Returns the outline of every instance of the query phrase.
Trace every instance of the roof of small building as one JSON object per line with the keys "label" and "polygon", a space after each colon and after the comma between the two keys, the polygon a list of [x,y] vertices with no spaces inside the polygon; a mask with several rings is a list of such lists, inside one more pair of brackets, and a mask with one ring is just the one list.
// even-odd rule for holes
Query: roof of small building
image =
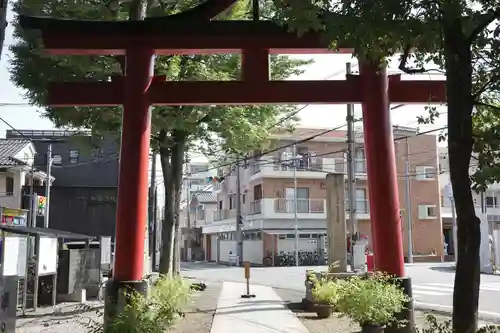
{"label": "roof of small building", "polygon": [[23,162],[13,157],[22,150],[28,145],[31,144],[31,140],[21,139],[0,139],[0,166],[6,167],[26,164]]}

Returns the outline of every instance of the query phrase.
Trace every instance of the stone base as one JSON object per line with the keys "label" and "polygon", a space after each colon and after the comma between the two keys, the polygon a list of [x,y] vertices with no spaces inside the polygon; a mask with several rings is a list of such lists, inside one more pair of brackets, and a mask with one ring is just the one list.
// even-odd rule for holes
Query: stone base
{"label": "stone base", "polygon": [[57,301],[60,302],[72,302],[85,303],[87,300],[87,294],[85,289],[83,289],[74,292],[70,294],[57,294]]}
{"label": "stone base", "polygon": [[129,299],[129,294],[136,292],[146,297],[148,292],[148,281],[123,281],[107,280],[105,288],[106,293],[105,297],[104,318],[104,326],[107,327],[119,313],[123,311]]}

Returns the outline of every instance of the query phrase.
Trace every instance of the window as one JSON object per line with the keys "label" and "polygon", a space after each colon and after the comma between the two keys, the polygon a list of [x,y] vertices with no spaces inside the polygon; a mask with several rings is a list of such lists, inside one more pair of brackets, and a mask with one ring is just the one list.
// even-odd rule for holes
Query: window
{"label": "window", "polygon": [[218,209],[221,210],[223,209],[223,201],[222,200],[218,202]]}
{"label": "window", "polygon": [[498,207],[497,198],[495,194],[493,193],[486,193],[486,207],[490,208],[494,208]]}
{"label": "window", "polygon": [[366,164],[365,153],[363,149],[357,148],[355,154],[355,172],[358,173],[366,173]]}
{"label": "window", "polygon": [[10,177],[6,177],[5,186],[5,191],[7,196],[12,196],[14,191],[14,178]]}
{"label": "window", "polygon": [[61,165],[62,163],[62,156],[58,154],[54,154],[53,156],[52,154],[52,163],[55,165]]}
{"label": "window", "polygon": [[416,179],[419,180],[434,180],[436,177],[436,171],[434,167],[428,166],[417,166],[416,169]]}
{"label": "window", "polygon": [[366,188],[357,188],[355,193],[356,197],[356,212],[360,214],[367,214],[369,211],[368,207],[367,192]]}
{"label": "window", "polygon": [[260,183],[259,185],[255,185],[253,190],[254,196],[254,201],[261,200],[263,196],[262,186]]}
{"label": "window", "polygon": [[345,173],[345,166],[346,164],[344,159],[342,158],[335,158],[334,161],[334,171],[338,173]]}
{"label": "window", "polygon": [[435,205],[418,205],[418,209],[419,219],[435,219],[437,216],[437,210]]}
{"label": "window", "polygon": [[73,149],[69,151],[69,156],[71,165],[72,164],[77,164],[79,161],[79,150]]}

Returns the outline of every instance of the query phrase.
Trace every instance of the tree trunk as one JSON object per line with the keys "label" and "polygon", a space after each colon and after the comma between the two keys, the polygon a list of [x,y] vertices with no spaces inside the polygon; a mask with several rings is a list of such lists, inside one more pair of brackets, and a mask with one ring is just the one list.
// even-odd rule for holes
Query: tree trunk
{"label": "tree trunk", "polygon": [[[180,242],[181,238],[179,217],[182,186],[182,177],[184,157],[186,142],[186,136],[180,132],[174,131],[172,136],[175,143],[172,149],[171,163],[172,177],[172,181],[174,185],[173,202],[173,206],[175,214],[173,237],[174,242],[173,246],[174,250],[173,263],[173,271],[176,275],[180,273]],[[189,203],[187,203],[186,209],[189,209]]]}
{"label": "tree trunk", "polygon": [[446,81],[448,110],[448,141],[450,172],[450,177],[457,214],[457,239],[458,254],[454,287],[453,304],[453,333],[474,333],[477,329],[477,318],[479,295],[480,273],[480,220],[476,217],[470,184],[469,169],[473,146],[472,117],[474,102],[472,96],[472,57],[471,46],[461,32],[462,27],[459,19],[449,21],[448,27],[444,30],[445,65],[447,77]]}
{"label": "tree trunk", "polygon": [[173,249],[173,238],[172,240],[174,225],[173,204],[173,183],[171,180],[171,154],[169,149],[167,148],[160,147],[160,156],[162,168],[162,172],[164,181],[165,196],[164,207],[164,218],[162,228],[162,247],[160,261],[160,273],[168,275],[171,274]]}
{"label": "tree trunk", "polygon": [[179,261],[178,256],[179,248],[178,244],[179,236],[179,215],[180,197],[182,177],[183,156],[185,149],[186,139],[184,135],[174,132],[170,139],[171,141],[170,148],[160,148],[160,153],[165,191],[165,216],[162,228],[162,253],[160,263],[160,272],[167,275],[174,275],[178,273],[179,269]]}

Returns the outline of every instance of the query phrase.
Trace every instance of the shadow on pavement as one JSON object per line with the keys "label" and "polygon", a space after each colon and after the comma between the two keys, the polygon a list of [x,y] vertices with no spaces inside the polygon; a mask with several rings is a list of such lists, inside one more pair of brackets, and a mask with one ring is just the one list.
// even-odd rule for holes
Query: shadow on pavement
{"label": "shadow on pavement", "polygon": [[181,262],[181,271],[202,270],[224,269],[235,268],[239,268],[235,266],[223,265],[215,263],[203,262]]}
{"label": "shadow on pavement", "polygon": [[455,266],[433,266],[428,268],[430,269],[430,270],[442,272],[454,273],[455,271]]}

